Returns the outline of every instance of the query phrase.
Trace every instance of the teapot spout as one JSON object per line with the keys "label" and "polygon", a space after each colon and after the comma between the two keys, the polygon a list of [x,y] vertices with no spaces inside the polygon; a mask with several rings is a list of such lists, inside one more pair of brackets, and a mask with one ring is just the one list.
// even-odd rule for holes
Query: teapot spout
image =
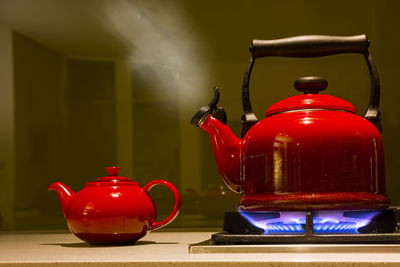
{"label": "teapot spout", "polygon": [[60,182],[58,182],[51,184],[48,188],[48,190],[55,190],[58,195],[64,216],[66,217],[66,211],[68,207],[70,202],[75,195],[75,194],[69,187],[64,184]]}

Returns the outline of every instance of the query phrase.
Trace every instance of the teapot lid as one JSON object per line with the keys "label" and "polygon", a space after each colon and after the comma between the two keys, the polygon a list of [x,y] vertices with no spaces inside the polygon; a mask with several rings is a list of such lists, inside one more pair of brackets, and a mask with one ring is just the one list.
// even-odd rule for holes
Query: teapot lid
{"label": "teapot lid", "polygon": [[115,167],[107,167],[105,168],[109,176],[101,177],[94,181],[97,182],[134,182],[130,179],[125,177],[119,176],[118,177],[118,173],[120,169],[120,167]]}
{"label": "teapot lid", "polygon": [[264,116],[270,116],[274,114],[289,111],[309,109],[335,110],[356,113],[356,108],[349,102],[339,98],[329,95],[319,94],[317,93],[326,89],[328,84],[324,78],[318,77],[312,77],[302,77],[297,79],[294,83],[295,89],[304,93],[303,95],[298,95],[287,98],[274,104],[269,107]]}

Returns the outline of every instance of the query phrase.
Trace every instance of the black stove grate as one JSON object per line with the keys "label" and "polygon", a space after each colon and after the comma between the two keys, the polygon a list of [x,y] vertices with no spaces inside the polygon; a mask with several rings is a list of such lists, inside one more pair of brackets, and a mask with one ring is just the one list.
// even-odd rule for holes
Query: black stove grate
{"label": "black stove grate", "polygon": [[224,217],[224,226],[223,231],[212,235],[212,239],[215,244],[279,244],[318,243],[353,244],[357,243],[362,244],[389,244],[400,243],[399,221],[400,217],[400,213],[398,209],[394,208],[390,208],[382,211],[379,215],[372,219],[370,223],[359,229],[360,234],[318,234],[314,233],[313,212],[306,212],[306,220],[304,226],[304,233],[300,234],[264,234],[264,230],[255,226],[238,212],[225,212]]}

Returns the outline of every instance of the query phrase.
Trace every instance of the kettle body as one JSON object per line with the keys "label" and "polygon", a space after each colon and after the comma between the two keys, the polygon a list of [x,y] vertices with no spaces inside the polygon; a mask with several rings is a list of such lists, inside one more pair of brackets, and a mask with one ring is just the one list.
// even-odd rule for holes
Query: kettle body
{"label": "kettle body", "polygon": [[[219,88],[214,88],[214,97],[208,105],[201,108],[193,117],[191,123],[204,129],[210,136],[220,174],[229,188],[242,195],[238,209],[248,211],[329,210],[362,210],[383,209],[389,206],[389,200],[385,193],[385,173],[381,121],[379,108],[380,94],[379,80],[375,65],[368,51],[369,41],[365,35],[347,37],[329,36],[303,36],[267,41],[253,40],[250,50],[252,54],[244,78],[242,90],[243,114],[242,138],[236,137],[226,124],[227,118],[224,109],[217,106],[219,99]],[[330,95],[318,94],[329,85],[325,79],[312,76],[298,78],[294,84],[295,88],[304,93],[280,101],[272,106],[266,111],[264,119],[258,120],[251,107],[249,93],[249,83],[252,69],[257,58],[272,56],[295,57],[312,57],[327,56],[342,53],[358,53],[364,55],[371,77],[371,94],[369,106],[364,116],[360,116],[352,104],[342,99]]]}
{"label": "kettle body", "polygon": [[375,126],[358,115],[340,111],[305,110],[278,114],[268,117],[256,124],[248,131],[243,140],[242,153],[243,193],[239,206],[243,210],[321,210],[334,209],[338,210],[380,209],[388,206],[388,200],[385,195],[385,175],[382,137]]}

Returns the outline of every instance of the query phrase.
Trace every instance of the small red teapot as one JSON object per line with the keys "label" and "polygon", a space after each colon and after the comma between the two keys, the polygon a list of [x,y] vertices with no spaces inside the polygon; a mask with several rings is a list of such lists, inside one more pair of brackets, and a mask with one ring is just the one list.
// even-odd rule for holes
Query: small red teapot
{"label": "small red teapot", "polygon": [[[389,205],[389,200],[385,194],[385,177],[383,143],[381,133],[381,120],[379,108],[380,96],[379,80],[375,65],[368,51],[369,41],[365,35],[347,37],[329,36],[302,36],[273,40],[254,40],[250,46],[251,58],[244,79],[242,89],[243,116],[242,139],[235,136],[226,124],[227,119],[224,109],[218,106],[219,92],[216,87],[213,100],[208,105],[201,108],[193,117],[191,123],[200,127],[208,133],[211,139],[218,168],[223,180],[231,190],[241,194],[239,209],[254,211],[313,210],[340,210],[383,209]],[[319,77],[303,77],[295,80],[295,88],[303,94],[290,97],[272,105],[265,113],[265,118],[259,121],[253,112],[249,95],[249,81],[256,58],[269,57],[291,57],[300,58],[328,56],[343,53],[357,53],[364,56],[371,76],[371,93],[369,105],[364,116],[358,115],[355,108],[351,103],[336,97],[318,93],[327,88],[327,81]]]}
{"label": "small red teapot", "polygon": [[[70,188],[60,182],[53,183],[48,189],[56,191],[59,197],[63,212],[70,230],[79,238],[89,243],[96,244],[133,243],[142,237],[150,230],[154,230],[164,226],[173,221],[179,213],[180,207],[180,194],[174,185],[167,181],[161,180],[155,180],[140,188],[138,183],[131,180],[129,178],[118,176],[119,167],[106,167],[109,176],[99,178],[92,182],[86,183],[84,189],[75,194]],[[156,221],[157,214],[154,201],[147,192],[156,185],[163,185],[169,188],[175,196],[175,204],[172,213],[165,219],[159,222]]]}

